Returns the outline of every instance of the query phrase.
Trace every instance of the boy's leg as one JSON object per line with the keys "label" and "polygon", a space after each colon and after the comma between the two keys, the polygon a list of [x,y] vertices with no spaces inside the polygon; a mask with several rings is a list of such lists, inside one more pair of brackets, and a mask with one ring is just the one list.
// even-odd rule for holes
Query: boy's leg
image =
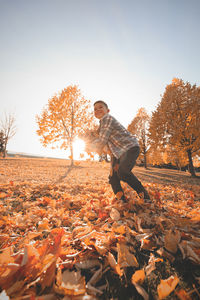
{"label": "boy's leg", "polygon": [[119,164],[118,175],[120,179],[127,183],[139,194],[143,193],[143,197],[146,199],[150,199],[148,193],[141,183],[137,178],[131,171],[135,164],[140,151],[139,147],[133,147],[121,156],[119,160],[120,163]]}
{"label": "boy's leg", "polygon": [[111,185],[113,191],[115,195],[123,200],[124,196],[124,193],[120,183],[120,178],[119,180],[118,172],[119,160],[113,157],[111,161],[111,174],[109,176],[109,182]]}

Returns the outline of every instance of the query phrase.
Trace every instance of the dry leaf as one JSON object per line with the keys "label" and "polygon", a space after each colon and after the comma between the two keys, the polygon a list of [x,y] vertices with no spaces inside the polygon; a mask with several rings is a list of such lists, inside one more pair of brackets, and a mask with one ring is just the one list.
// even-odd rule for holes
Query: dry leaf
{"label": "dry leaf", "polygon": [[138,263],[136,258],[134,254],[130,253],[129,250],[128,246],[124,243],[119,243],[117,244],[118,258],[118,262],[119,266],[123,268],[123,267],[127,267],[131,266],[138,267]]}
{"label": "dry leaf", "polygon": [[[125,204],[121,201],[113,201],[113,193],[106,181],[109,165],[102,166],[97,162],[79,162],[75,168],[70,168],[70,180],[65,175],[68,162],[59,160],[15,159],[1,160],[0,171],[2,180],[7,180],[5,184],[0,183],[0,289],[11,292],[15,299],[26,298],[30,294],[38,300],[42,297],[46,299],[55,299],[57,293],[66,299],[96,299],[87,295],[86,290],[95,295],[103,295],[106,299],[110,288],[115,291],[112,297],[118,297],[117,291],[121,286],[110,287],[103,274],[115,272],[120,277],[125,273],[123,268],[129,266],[144,269],[146,275],[145,286],[150,289],[150,280],[160,274],[161,269],[157,267],[157,262],[161,261],[167,272],[174,270],[170,264],[174,261],[176,252],[179,247],[182,256],[178,256],[184,265],[184,259],[188,259],[188,274],[193,284],[199,283],[200,279],[192,273],[194,268],[198,267],[200,263],[199,217],[200,213],[199,205],[200,191],[200,186],[192,184],[194,179],[187,177],[188,183],[183,186],[179,184],[166,185],[149,182],[148,187],[153,203],[150,210],[138,203],[137,194],[124,183],[123,187],[124,191],[130,201]],[[133,276],[133,283],[138,292],[144,299],[148,299],[148,295],[142,286],[143,278],[139,269]],[[73,272],[78,269],[82,272],[80,283],[75,280],[65,282],[62,276],[66,271]],[[194,287],[187,295],[182,291],[177,292],[176,296],[182,300],[199,293]],[[39,297],[38,293],[47,289],[49,294]],[[62,176],[62,184],[51,184]],[[145,256],[148,261],[148,265],[144,264],[141,254]],[[159,258],[153,256],[154,250],[159,254]],[[105,286],[99,286],[101,282],[107,282]],[[168,290],[173,287],[168,284]],[[161,171],[156,169],[156,173]],[[38,284],[41,288],[37,289]]]}
{"label": "dry leaf", "polygon": [[180,243],[181,236],[180,231],[176,230],[174,230],[170,229],[166,234],[164,240],[164,245],[166,249],[170,252],[175,254],[177,252],[179,241]]}
{"label": "dry leaf", "polygon": [[118,221],[120,218],[120,214],[118,210],[114,208],[112,208],[110,214],[111,219],[115,221]]}
{"label": "dry leaf", "polygon": [[192,300],[192,298],[190,296],[185,290],[181,289],[177,291],[175,291],[175,293],[178,298],[178,299],[183,300]]}
{"label": "dry leaf", "polygon": [[54,287],[55,291],[60,294],[63,295],[69,295],[73,296],[83,294],[86,292],[85,282],[85,278],[82,276],[80,271],[73,271],[65,270],[62,274],[61,271],[58,272],[57,277],[57,281]]}
{"label": "dry leaf", "polygon": [[138,270],[133,274],[131,278],[131,282],[134,284],[136,283],[140,285],[144,282],[145,278],[145,273],[143,269],[142,270]]}
{"label": "dry leaf", "polygon": [[170,276],[169,278],[165,280],[161,280],[161,283],[158,285],[157,290],[159,298],[159,299],[163,299],[169,295],[176,287],[179,281],[178,277],[174,276]]}
{"label": "dry leaf", "polygon": [[148,264],[145,268],[145,272],[147,276],[153,271],[156,269],[156,264],[154,263],[159,262],[163,262],[163,259],[159,258],[156,258],[151,252],[150,256],[150,260],[149,258]]}
{"label": "dry leaf", "polygon": [[142,296],[144,300],[149,300],[149,297],[147,293],[144,288],[139,285],[140,284],[134,283],[134,285],[138,293]]}
{"label": "dry leaf", "polygon": [[10,299],[7,295],[5,291],[2,291],[0,294],[0,300],[9,300]]}
{"label": "dry leaf", "polygon": [[108,260],[109,263],[112,269],[121,277],[123,274],[123,270],[120,269],[120,266],[115,259],[113,254],[109,252],[107,256]]}

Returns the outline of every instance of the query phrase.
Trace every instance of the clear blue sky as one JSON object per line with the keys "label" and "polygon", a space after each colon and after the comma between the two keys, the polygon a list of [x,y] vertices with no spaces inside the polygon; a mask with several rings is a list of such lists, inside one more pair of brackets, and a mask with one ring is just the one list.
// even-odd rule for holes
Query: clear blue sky
{"label": "clear blue sky", "polygon": [[36,133],[37,125],[35,121],[36,114],[40,114],[43,108],[47,103],[49,98],[71,84],[77,84],[85,97],[93,101],[103,99],[108,102],[111,112],[124,126],[128,125],[135,116],[139,107],[145,107],[148,113],[152,112],[160,100],[167,84],[171,84],[172,78],[177,77],[194,84],[200,85],[200,41],[199,37],[200,27],[200,0],[53,0],[0,0],[0,107],[0,117],[3,118],[3,112],[14,113],[16,117],[17,133],[10,141],[8,145],[8,150],[61,157],[65,153],[47,148],[43,148]]}

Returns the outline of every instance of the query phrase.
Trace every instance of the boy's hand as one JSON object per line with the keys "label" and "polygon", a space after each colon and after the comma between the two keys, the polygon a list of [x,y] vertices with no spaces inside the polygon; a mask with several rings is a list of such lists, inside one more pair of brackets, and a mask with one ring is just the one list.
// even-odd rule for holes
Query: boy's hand
{"label": "boy's hand", "polygon": [[85,151],[89,154],[93,152],[97,153],[98,155],[107,154],[108,152],[107,146],[106,145],[103,149],[102,147],[98,142],[98,136],[99,138],[98,131],[96,130],[89,131],[89,130],[83,134],[80,138],[82,138],[85,142]]}
{"label": "boy's hand", "polygon": [[87,143],[91,143],[96,139],[98,138],[98,134],[97,131],[91,130],[91,131],[89,130],[84,133],[85,134],[80,135],[80,138],[84,140],[86,144]]}

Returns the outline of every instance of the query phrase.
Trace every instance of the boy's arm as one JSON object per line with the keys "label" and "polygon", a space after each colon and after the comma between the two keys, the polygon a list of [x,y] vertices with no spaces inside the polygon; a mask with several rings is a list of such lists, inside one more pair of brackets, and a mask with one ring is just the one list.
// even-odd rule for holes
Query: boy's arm
{"label": "boy's arm", "polygon": [[88,141],[86,143],[85,151],[88,152],[95,152],[99,154],[99,155],[102,154],[103,151],[103,147],[100,142],[99,139],[94,139],[96,140]]}
{"label": "boy's arm", "polygon": [[101,146],[99,146],[99,135],[98,130],[93,130],[91,131],[89,130],[84,133],[85,134],[80,135],[80,138],[84,140],[85,142],[85,151],[89,153],[94,152],[98,152],[96,153],[101,154]]}
{"label": "boy's arm", "polygon": [[106,115],[102,120],[101,123],[98,138],[94,139],[90,145],[88,145],[91,150],[89,151],[93,151],[99,153],[97,154],[102,154],[104,151],[105,153],[104,149],[109,147],[106,147],[108,143],[109,138],[111,133],[112,127],[112,118],[110,115]]}
{"label": "boy's arm", "polygon": [[82,136],[82,137],[84,140],[86,145],[85,150],[87,152],[95,152],[99,154],[100,155],[103,153],[107,153],[108,151],[106,150],[108,141],[111,133],[112,125],[112,118],[110,115],[106,115],[101,122],[101,124],[99,130],[95,131],[89,131]]}

